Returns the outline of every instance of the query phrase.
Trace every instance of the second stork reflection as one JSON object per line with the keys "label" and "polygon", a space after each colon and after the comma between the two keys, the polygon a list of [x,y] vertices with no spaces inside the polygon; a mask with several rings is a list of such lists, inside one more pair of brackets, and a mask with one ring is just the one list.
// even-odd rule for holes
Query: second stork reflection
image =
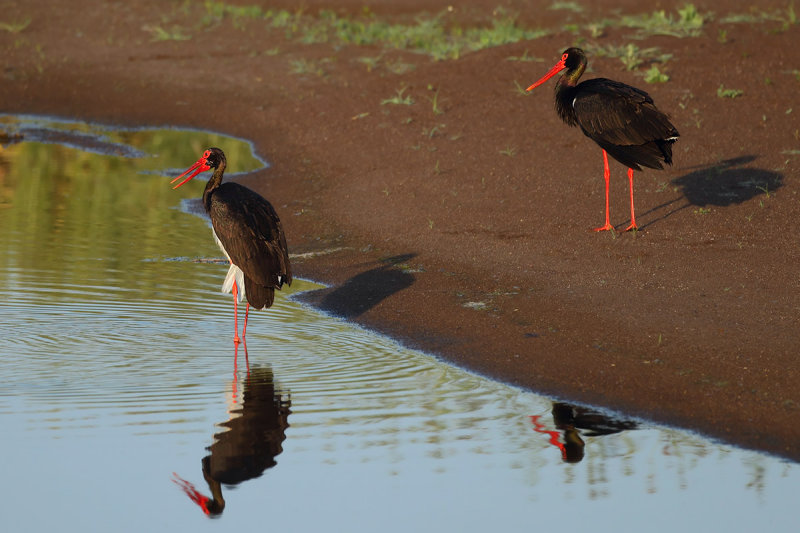
{"label": "second stork reflection", "polygon": [[222,485],[229,487],[260,476],[268,469],[276,465],[276,458],[282,451],[282,444],[286,437],[291,402],[289,397],[276,388],[271,368],[253,368],[245,379],[241,403],[229,410],[230,418],[219,425],[225,429],[214,435],[214,443],[207,449],[210,453],[202,459],[202,472],[212,497],[205,496],[190,483],[174,474],[174,480],[195,503],[209,516],[219,516],[225,508]]}
{"label": "second stork reflection", "polygon": [[572,463],[580,462],[584,457],[585,442],[581,436],[594,437],[615,434],[624,431],[637,429],[639,425],[636,421],[615,418],[590,408],[561,402],[555,402],[551,412],[554,424],[559,431],[548,430],[540,419],[540,415],[530,416],[534,431],[551,436],[548,443],[560,449],[563,462]]}

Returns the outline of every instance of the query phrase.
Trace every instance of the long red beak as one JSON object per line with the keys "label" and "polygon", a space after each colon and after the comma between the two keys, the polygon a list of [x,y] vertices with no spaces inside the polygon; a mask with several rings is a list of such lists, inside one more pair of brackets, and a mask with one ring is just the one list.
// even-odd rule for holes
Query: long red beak
{"label": "long red beak", "polygon": [[173,471],[173,477],[172,481],[179,486],[190,499],[199,506],[206,515],[210,515],[207,503],[211,500],[209,498],[198,491],[193,484],[183,479],[175,473]]}
{"label": "long red beak", "polygon": [[182,181],[173,187],[173,189],[176,189],[192,179],[200,173],[210,169],[211,167],[208,165],[205,157],[203,157],[183,173],[172,180],[170,183],[173,183],[192,171],[194,170],[194,172]]}
{"label": "long red beak", "polygon": [[539,80],[527,88],[526,91],[530,91],[535,88],[542,84],[548,80],[556,74],[565,68],[566,53],[559,62],[548,72]]}

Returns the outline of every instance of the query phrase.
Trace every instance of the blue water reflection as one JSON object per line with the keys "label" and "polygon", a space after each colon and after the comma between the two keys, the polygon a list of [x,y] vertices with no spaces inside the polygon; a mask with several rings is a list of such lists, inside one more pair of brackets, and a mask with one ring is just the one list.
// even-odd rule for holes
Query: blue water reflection
{"label": "blue water reflection", "polygon": [[[317,287],[302,280],[278,294],[274,308],[250,316],[247,358],[231,344],[230,296],[218,293],[227,265],[206,260],[219,257],[205,220],[181,210],[182,200],[200,195],[202,181],[173,192],[161,172],[186,165],[206,145],[215,144],[258,167],[247,142],[202,132],[152,129],[117,132],[96,126],[31,117],[0,117],[0,130],[54,130],[43,142],[29,138],[0,150],[0,423],[3,429],[2,531],[167,531],[258,528],[288,531],[527,531],[576,527],[594,531],[704,529],[713,531],[794,530],[793,503],[800,476],[797,464],[709,441],[695,435],[552,400],[482,378],[296,303],[290,295]],[[211,520],[191,498],[217,512],[218,520]],[[104,143],[119,144],[118,152],[95,149]]]}

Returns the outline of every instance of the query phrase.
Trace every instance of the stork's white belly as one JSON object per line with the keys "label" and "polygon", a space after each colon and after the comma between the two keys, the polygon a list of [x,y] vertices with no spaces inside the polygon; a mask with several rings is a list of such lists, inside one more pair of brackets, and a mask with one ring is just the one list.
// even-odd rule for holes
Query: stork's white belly
{"label": "stork's white belly", "polygon": [[[241,302],[245,297],[245,291],[244,276],[242,270],[231,262],[221,289],[222,293],[232,293],[234,283],[236,283],[238,290],[238,301]],[[212,227],[212,232],[216,243],[228,259],[230,261],[230,257],[221,242]]]}

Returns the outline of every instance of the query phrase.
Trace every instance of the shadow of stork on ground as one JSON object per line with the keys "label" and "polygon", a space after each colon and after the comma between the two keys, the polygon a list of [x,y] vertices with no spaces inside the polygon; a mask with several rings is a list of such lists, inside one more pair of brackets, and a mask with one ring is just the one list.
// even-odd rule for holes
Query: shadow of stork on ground
{"label": "shadow of stork on ground", "polygon": [[[647,222],[641,229],[665,219],[690,206],[706,207],[710,206],[723,207],[745,203],[758,196],[768,196],[783,187],[783,175],[773,171],[745,166],[755,160],[757,156],[747,155],[704,166],[676,179],[671,182],[681,192],[682,196],[653,208],[646,212],[642,218],[666,208],[667,212],[660,216]],[[686,200],[682,205],[675,206],[682,198]]]}

